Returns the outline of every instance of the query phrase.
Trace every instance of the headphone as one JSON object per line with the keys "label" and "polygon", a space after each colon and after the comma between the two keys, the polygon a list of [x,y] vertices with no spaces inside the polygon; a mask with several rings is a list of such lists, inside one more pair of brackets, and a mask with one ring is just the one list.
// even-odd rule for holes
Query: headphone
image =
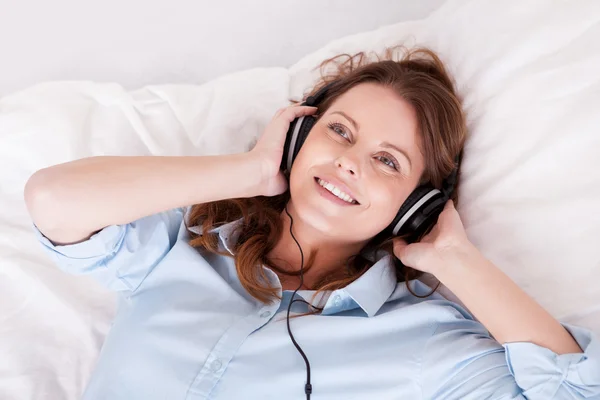
{"label": "headphone", "polygon": [[[455,189],[462,152],[455,158],[455,167],[448,177],[443,180],[441,191],[428,183],[417,187],[404,202],[390,224],[378,236],[382,237],[403,236],[408,243],[416,241],[423,235],[429,232],[436,222],[445,205]],[[309,115],[297,118],[291,123],[287,133],[280,170],[290,173],[294,161],[306,139],[310,131],[317,121],[316,117]],[[301,105],[316,106],[323,101],[327,93],[338,81],[333,81],[326,85],[304,101]]]}

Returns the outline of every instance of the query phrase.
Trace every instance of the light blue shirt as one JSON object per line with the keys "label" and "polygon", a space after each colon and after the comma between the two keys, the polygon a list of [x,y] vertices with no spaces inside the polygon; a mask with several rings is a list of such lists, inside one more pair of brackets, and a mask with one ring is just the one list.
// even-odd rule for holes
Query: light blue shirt
{"label": "light blue shirt", "polygon": [[[186,208],[180,208],[142,218],[129,224],[108,226],[82,243],[56,247],[32,225],[39,240],[59,267],[68,273],[89,275],[120,295],[117,313],[83,397],[94,400],[305,399],[304,388],[306,377],[305,363],[288,336],[286,321],[287,307],[292,291],[283,291],[283,300],[265,306],[252,298],[240,284],[232,258],[193,248],[188,243],[189,235],[184,222]],[[461,307],[435,294],[423,300],[413,296],[403,283],[397,283],[390,258],[386,255],[364,274],[345,288],[327,292],[321,300],[326,303],[322,314],[291,319],[291,331],[311,362],[312,399],[410,399],[600,399],[600,343],[589,331],[566,325],[585,353],[558,355],[549,350],[530,343],[500,344]],[[236,239],[235,229],[237,221],[218,228],[221,248],[231,252]],[[419,281],[410,281],[411,287],[418,294],[428,294],[430,289]],[[281,289],[280,281],[273,271],[263,266],[272,284]],[[291,314],[307,311],[306,305],[295,301]],[[306,290],[297,293],[308,302],[315,292]]]}

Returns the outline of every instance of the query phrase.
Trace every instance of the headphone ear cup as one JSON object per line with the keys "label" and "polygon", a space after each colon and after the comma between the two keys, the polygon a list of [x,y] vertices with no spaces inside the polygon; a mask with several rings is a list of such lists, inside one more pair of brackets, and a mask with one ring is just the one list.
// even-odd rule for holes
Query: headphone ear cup
{"label": "headphone ear cup", "polygon": [[298,138],[294,152],[293,159],[295,159],[309,134],[316,122],[316,118],[312,116],[305,116],[300,128]]}
{"label": "headphone ear cup", "polygon": [[291,170],[292,164],[305,141],[310,131],[316,122],[316,117],[310,116],[304,116],[296,119],[291,123],[287,133],[280,169],[289,173]]}
{"label": "headphone ear cup", "polygon": [[393,221],[388,227],[386,231],[389,236],[404,236],[409,243],[414,241],[424,234],[426,234],[435,224],[444,207],[447,200],[441,191],[429,185],[424,185],[416,188],[409,196],[402,205]]}

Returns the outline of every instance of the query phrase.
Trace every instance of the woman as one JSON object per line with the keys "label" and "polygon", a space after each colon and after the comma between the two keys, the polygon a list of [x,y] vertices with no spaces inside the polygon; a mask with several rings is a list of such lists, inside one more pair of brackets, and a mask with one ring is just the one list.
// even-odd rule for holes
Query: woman
{"label": "woman", "polygon": [[[406,236],[382,236],[411,193],[425,183],[439,189],[452,173],[465,140],[465,120],[447,72],[435,54],[423,48],[407,52],[400,61],[391,61],[394,49],[389,50],[382,61],[369,62],[362,52],[339,63],[336,57],[322,64],[336,63],[338,72],[323,79],[328,88],[318,106],[294,105],[278,111],[253,149],[243,154],[197,157],[91,157],[36,171],[25,187],[25,198],[38,239],[60,267],[70,273],[91,275],[120,295],[119,309],[83,399],[286,399],[308,397],[328,399],[600,399],[600,343],[582,328],[561,325],[492,264],[468,240],[452,200],[448,200],[432,231],[421,233],[415,242]],[[280,171],[289,124],[309,115],[317,119],[286,176]],[[433,274],[457,296],[473,315],[439,295],[415,278],[424,271]]]}

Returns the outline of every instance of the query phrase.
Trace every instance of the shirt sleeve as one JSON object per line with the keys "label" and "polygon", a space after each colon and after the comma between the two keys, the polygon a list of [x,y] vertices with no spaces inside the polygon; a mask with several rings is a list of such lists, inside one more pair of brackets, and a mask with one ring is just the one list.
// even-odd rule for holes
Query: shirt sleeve
{"label": "shirt sleeve", "polygon": [[34,233],[46,252],[60,269],[70,274],[90,276],[109,289],[114,291],[127,292],[134,292],[157,264],[161,261],[174,245],[184,216],[185,208],[177,208],[145,217],[124,225],[111,225],[94,234],[88,239],[78,243],[66,245],[55,245],[33,224]]}
{"label": "shirt sleeve", "polygon": [[600,400],[600,345],[598,337],[588,330],[579,327],[563,324],[565,328],[577,342],[583,351],[582,353],[566,354],[559,355],[546,348],[528,342],[508,343],[503,345],[506,351],[506,360],[511,373],[522,390],[527,399],[591,399]]}
{"label": "shirt sleeve", "polygon": [[444,302],[435,309],[433,318],[437,323],[425,347],[421,364],[421,386],[424,400],[471,400],[490,399],[499,400],[526,399],[516,383],[507,366],[503,347],[493,339],[481,323],[477,322],[459,305],[449,302]]}
{"label": "shirt sleeve", "polygon": [[427,343],[422,362],[421,381],[424,399],[516,399],[539,400],[587,399],[600,400],[600,374],[598,340],[589,332],[581,328],[567,327],[584,351],[580,354],[557,355],[549,350],[531,343],[515,343],[500,345],[489,333],[482,324],[476,321],[463,309],[457,305],[441,307],[436,320],[439,322]]}

